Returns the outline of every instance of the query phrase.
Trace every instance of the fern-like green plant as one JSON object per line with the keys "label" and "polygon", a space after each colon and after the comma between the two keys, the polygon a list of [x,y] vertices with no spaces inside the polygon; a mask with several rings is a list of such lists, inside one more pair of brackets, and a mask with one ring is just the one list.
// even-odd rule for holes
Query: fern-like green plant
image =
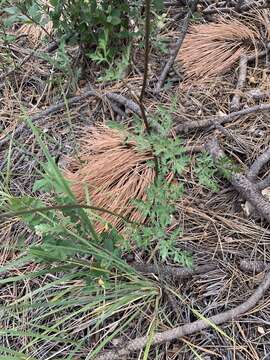
{"label": "fern-like green plant", "polygon": [[[133,132],[130,136],[130,140],[134,140],[138,149],[142,151],[152,151],[158,161],[158,173],[155,181],[149,188],[147,192],[147,197],[145,201],[136,201],[136,205],[143,218],[147,218],[146,226],[137,227],[131,226],[130,229],[131,238],[139,248],[149,249],[153,243],[158,245],[160,259],[164,261],[168,259],[186,266],[192,266],[192,257],[189,253],[178,248],[177,243],[181,236],[181,230],[180,226],[170,229],[177,202],[183,195],[184,190],[183,185],[179,179],[189,163],[189,159],[185,153],[185,149],[180,139],[176,137],[171,136],[172,123],[173,121],[170,112],[161,107],[156,114],[150,117],[149,121],[152,131],[148,134],[144,134],[140,121],[135,122]],[[149,162],[149,166],[154,166],[154,162]]]}

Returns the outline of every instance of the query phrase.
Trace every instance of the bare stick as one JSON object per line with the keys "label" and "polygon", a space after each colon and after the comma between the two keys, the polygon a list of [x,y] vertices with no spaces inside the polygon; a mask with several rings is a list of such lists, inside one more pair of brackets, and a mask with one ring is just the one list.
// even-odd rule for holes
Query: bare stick
{"label": "bare stick", "polygon": [[240,104],[240,100],[241,96],[240,93],[245,84],[247,73],[247,57],[246,55],[242,55],[240,58],[239,63],[239,74],[237,83],[236,88],[236,93],[235,93],[231,102],[231,110],[235,111],[238,110],[239,110]]}
{"label": "bare stick", "polygon": [[[36,122],[42,119],[46,120],[47,116],[54,114],[66,108],[66,104],[70,107],[75,105],[92,96],[101,97],[102,99],[102,96],[106,97],[110,100],[119,103],[139,115],[141,115],[140,108],[135,102],[131,100],[126,98],[122,95],[114,93],[109,93],[101,94],[94,90],[89,90],[81,95],[73,97],[64,101],[58,103],[50,106],[45,110],[38,113],[31,117],[31,122]],[[21,123],[15,130],[13,133],[13,136],[16,137],[21,134],[26,127],[26,123]],[[4,145],[9,141],[9,137],[7,136],[0,140],[0,149]]]}
{"label": "bare stick", "polygon": [[[270,223],[270,203],[262,194],[257,187],[255,183],[251,181],[245,176],[243,174],[233,173],[231,176],[230,181],[235,190],[237,190],[242,197],[244,199],[250,202],[262,217]],[[208,151],[215,161],[219,160],[220,158],[224,157],[224,152],[220,147],[218,142],[216,138],[213,139],[206,143],[205,146],[206,150]]]}
{"label": "bare stick", "polygon": [[163,70],[159,78],[153,93],[158,93],[161,89],[170,70],[174,62],[181,47],[187,32],[190,18],[192,14],[192,13],[196,7],[198,2],[198,0],[196,0],[192,2],[191,7],[189,11],[184,20],[181,31],[181,34],[176,44],[176,46],[175,50],[170,57]]}
{"label": "bare stick", "polygon": [[195,121],[191,121],[187,123],[181,124],[176,126],[174,129],[177,133],[183,133],[200,128],[203,128],[211,126],[211,125],[222,124],[230,122],[237,117],[246,115],[259,111],[265,111],[270,110],[270,103],[264,103],[266,104],[261,104],[250,107],[237,111],[231,113],[227,115],[218,116],[214,116],[208,119],[206,119]]}
{"label": "bare stick", "polygon": [[146,264],[134,262],[136,263],[134,263],[129,264],[133,267],[138,271],[145,273],[161,274],[164,276],[168,276],[178,278],[188,278],[192,276],[193,275],[202,274],[213,270],[217,268],[218,267],[214,264],[204,265],[196,267],[191,269],[171,266],[159,265]]}
{"label": "bare stick", "polygon": [[134,102],[134,101],[127,98],[120,94],[112,93],[106,93],[105,95],[108,99],[116,102],[122,105],[138,115],[142,116],[141,115],[141,111],[139,105]]}
{"label": "bare stick", "polygon": [[268,262],[269,263],[262,261],[252,261],[243,259],[242,261],[241,259],[239,266],[241,270],[247,273],[259,273],[269,269],[270,267],[270,263]]}
{"label": "bare stick", "polygon": [[[156,333],[153,337],[151,344],[155,345],[181,338],[182,336],[190,335],[211,327],[214,325],[220,325],[226,322],[236,319],[253,308],[262,298],[270,286],[270,272],[267,272],[261,284],[245,302],[232,309],[216,315],[204,320],[198,320],[192,323],[190,323],[160,333]],[[148,340],[148,336],[142,336],[128,342],[122,348],[104,352],[97,356],[95,360],[107,360],[122,359],[131,352],[140,350],[144,348]]]}
{"label": "bare stick", "polygon": [[[141,112],[141,116],[143,120],[146,132],[149,136],[151,133],[151,128],[147,117],[145,108],[143,100],[145,95],[148,77],[149,56],[150,50],[150,31],[151,9],[151,0],[145,0],[145,44],[144,65],[144,69],[143,82],[139,99],[139,104]],[[155,177],[156,179],[159,173],[159,164],[158,157],[154,154],[153,150],[153,155],[155,171]]]}
{"label": "bare stick", "polygon": [[259,190],[263,190],[267,188],[268,187],[270,187],[270,175],[260,181],[257,182],[256,185],[258,189]]}
{"label": "bare stick", "polygon": [[270,161],[270,147],[268,147],[261,155],[256,158],[256,159],[250,167],[248,172],[247,173],[247,178],[252,181],[254,181],[257,177],[261,169],[266,163]]}

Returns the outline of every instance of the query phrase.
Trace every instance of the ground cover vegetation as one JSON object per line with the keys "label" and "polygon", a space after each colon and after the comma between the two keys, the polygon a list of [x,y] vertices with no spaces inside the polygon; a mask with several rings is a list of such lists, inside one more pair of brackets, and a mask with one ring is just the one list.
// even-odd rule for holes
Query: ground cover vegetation
{"label": "ground cover vegetation", "polygon": [[223,359],[268,359],[270,348],[267,338],[269,331],[269,224],[270,220],[269,133],[269,87],[270,13],[268,1],[239,1],[85,0],[26,0],[2,0],[0,4],[0,234],[0,282],[1,286],[0,359]]}

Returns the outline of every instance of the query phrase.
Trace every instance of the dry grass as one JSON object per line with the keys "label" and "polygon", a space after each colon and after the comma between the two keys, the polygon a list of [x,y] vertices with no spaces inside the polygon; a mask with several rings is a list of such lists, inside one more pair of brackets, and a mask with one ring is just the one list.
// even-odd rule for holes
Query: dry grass
{"label": "dry grass", "polygon": [[178,60],[182,63],[182,67],[185,74],[185,80],[194,82],[205,81],[223,74],[232,68],[232,67],[239,59],[242,54],[246,54],[256,49],[255,43],[260,37],[259,30],[254,26],[249,25],[245,22],[237,19],[225,19],[220,17],[217,23],[193,25],[191,26],[178,56]]}
{"label": "dry grass", "polygon": [[[134,199],[145,199],[147,189],[154,179],[154,169],[147,164],[147,161],[152,159],[152,155],[147,152],[139,152],[134,142],[125,142],[126,135],[116,130],[111,129],[103,125],[88,129],[85,136],[81,141],[81,151],[79,155],[79,161],[72,160],[66,173],[66,177],[72,181],[72,189],[79,202],[86,202],[87,192],[90,197],[91,204],[96,206],[101,207],[126,217],[133,221],[142,221],[144,220],[137,210],[133,203]],[[123,220],[117,217],[107,214],[103,214],[103,219],[121,230],[123,226]],[[104,223],[98,222],[96,226],[97,231],[102,231],[106,227]]]}

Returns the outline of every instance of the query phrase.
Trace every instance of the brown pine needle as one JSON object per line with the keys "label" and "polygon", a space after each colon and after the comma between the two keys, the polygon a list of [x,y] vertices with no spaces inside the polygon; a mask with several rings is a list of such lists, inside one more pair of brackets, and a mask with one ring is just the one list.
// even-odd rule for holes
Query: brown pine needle
{"label": "brown pine needle", "polygon": [[[80,161],[72,160],[66,173],[66,178],[72,181],[71,188],[79,202],[85,202],[87,191],[90,196],[91,205],[104,208],[128,218],[133,221],[140,222],[144,221],[144,219],[137,209],[133,202],[135,200],[144,200],[146,197],[146,191],[151,183],[153,183],[155,175],[154,169],[148,165],[148,161],[153,159],[151,152],[142,152],[137,150],[135,142],[131,141],[126,142],[126,134],[102,125],[87,130],[85,135],[81,142],[81,151],[79,155]],[[96,229],[99,233],[106,228],[105,222],[109,222],[119,230],[123,229],[123,220],[106,213],[102,215],[104,222],[97,222]]]}
{"label": "brown pine needle", "polygon": [[218,23],[192,25],[189,30],[178,56],[178,59],[181,63],[185,76],[185,80],[193,82],[198,81],[202,82],[211,78],[219,76],[230,70],[235,63],[237,63],[242,54],[246,54],[256,49],[256,41],[260,38],[260,34],[257,28],[237,19],[229,19],[219,18]]}

